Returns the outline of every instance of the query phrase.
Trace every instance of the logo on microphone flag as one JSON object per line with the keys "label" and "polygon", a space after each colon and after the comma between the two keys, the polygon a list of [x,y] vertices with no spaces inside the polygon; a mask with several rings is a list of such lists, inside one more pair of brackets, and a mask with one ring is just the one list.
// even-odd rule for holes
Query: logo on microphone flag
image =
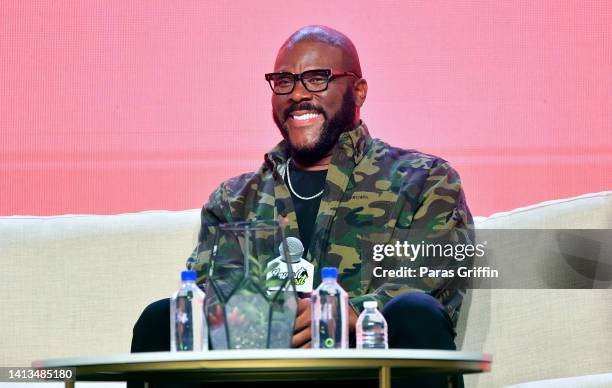
{"label": "logo on microphone flag", "polygon": [[[313,283],[314,265],[304,259],[300,259],[299,262],[291,263],[297,292],[306,293],[311,293],[313,290]],[[287,264],[280,256],[267,264],[269,271],[267,271],[266,280],[271,280],[270,284],[277,284],[281,283],[287,278],[289,273]],[[281,287],[277,286],[272,286],[267,289],[270,291],[276,291]],[[278,279],[278,282],[273,281]]]}

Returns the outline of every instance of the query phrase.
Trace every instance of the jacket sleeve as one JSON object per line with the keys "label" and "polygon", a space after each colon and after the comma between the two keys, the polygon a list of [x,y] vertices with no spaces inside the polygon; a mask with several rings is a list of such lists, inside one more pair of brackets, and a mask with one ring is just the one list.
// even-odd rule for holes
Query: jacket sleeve
{"label": "jacket sleeve", "polygon": [[[446,162],[439,160],[431,168],[417,195],[411,198],[411,189],[401,193],[403,203],[390,243],[394,244],[399,241],[402,245],[406,240],[409,244],[455,243],[463,244],[473,242],[473,221],[463,191],[458,173]],[[394,278],[384,277],[370,280],[368,292],[350,300],[351,305],[358,313],[362,308],[362,302],[366,300],[377,300],[380,309],[393,297],[406,292],[428,292],[439,300],[455,322],[466,287],[463,280],[455,277],[442,279],[425,277],[409,278]],[[388,257],[383,260],[385,269],[398,269],[403,267],[416,268],[423,266],[434,269],[453,269],[459,264],[468,265],[472,258],[468,257],[458,261],[453,258],[444,260],[437,257],[423,256],[411,261],[405,257]]]}
{"label": "jacket sleeve", "polygon": [[215,226],[227,222],[231,222],[232,218],[227,199],[227,188],[222,184],[210,196],[208,201],[203,207],[201,213],[201,222],[198,243],[191,255],[188,261],[192,262],[192,269],[197,272],[197,284],[203,285],[206,281],[210,267],[210,261],[214,250]]}

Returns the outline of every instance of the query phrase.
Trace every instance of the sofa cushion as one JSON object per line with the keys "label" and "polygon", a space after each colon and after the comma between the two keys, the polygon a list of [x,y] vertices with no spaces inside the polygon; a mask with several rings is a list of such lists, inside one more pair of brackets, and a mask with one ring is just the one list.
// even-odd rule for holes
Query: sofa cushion
{"label": "sofa cushion", "polygon": [[571,198],[548,201],[516,209],[506,212],[495,213],[488,217],[475,217],[476,228],[494,229],[612,229],[612,191],[586,194]]}
{"label": "sofa cushion", "polygon": [[2,258],[0,277],[2,349],[0,353],[0,366],[28,366],[33,359],[68,356],[125,353],[129,352],[133,325],[145,306],[153,301],[170,295],[178,285],[185,260],[189,255],[197,237],[195,233],[199,224],[199,210],[183,211],[158,211],[104,216],[88,215],[49,217],[0,217],[0,254]]}
{"label": "sofa cushion", "polygon": [[[612,318],[612,289],[538,289],[494,290],[478,289],[468,293],[458,329],[465,332],[465,338],[460,343],[463,350],[493,352],[493,364],[491,373],[466,376],[466,387],[496,387],[535,380],[609,372],[612,365],[612,338],[610,334]],[[612,192],[602,192],[563,200],[553,201],[477,219],[476,229],[526,228],[537,229],[592,228],[599,229],[612,228]]]}

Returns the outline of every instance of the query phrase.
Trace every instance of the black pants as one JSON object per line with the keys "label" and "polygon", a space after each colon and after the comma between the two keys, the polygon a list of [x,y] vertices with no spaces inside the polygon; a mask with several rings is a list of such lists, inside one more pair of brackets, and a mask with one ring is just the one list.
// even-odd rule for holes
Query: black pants
{"label": "black pants", "polygon": [[[398,348],[456,350],[454,339],[455,334],[451,320],[443,309],[434,298],[426,294],[414,292],[401,295],[388,302],[382,312],[388,324],[389,348]],[[169,299],[163,299],[148,305],[134,326],[131,352],[169,351],[170,347],[170,326]],[[327,384],[320,382],[306,382],[301,385],[291,382],[242,383],[204,384],[205,387],[217,386],[230,387],[285,387],[289,386],[294,387],[332,386],[336,388],[366,386],[365,382],[357,383],[353,381],[334,381]],[[437,388],[442,387],[447,387],[447,376],[415,376],[410,378],[393,379],[393,387]],[[183,388],[200,387],[200,384],[184,383],[153,384],[154,387],[178,387]],[[142,387],[142,383],[128,383],[129,388]],[[377,387],[377,382],[371,382],[371,387]],[[460,376],[459,387],[464,385]]]}

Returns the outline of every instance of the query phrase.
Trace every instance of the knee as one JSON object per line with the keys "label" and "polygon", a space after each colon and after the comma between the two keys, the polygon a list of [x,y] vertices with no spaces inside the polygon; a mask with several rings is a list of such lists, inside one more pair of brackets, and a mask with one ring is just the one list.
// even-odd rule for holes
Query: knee
{"label": "knee", "polygon": [[389,340],[389,346],[394,347],[421,348],[454,349],[453,341],[455,334],[452,322],[441,304],[434,298],[426,293],[414,292],[400,295],[394,298],[386,304],[382,312],[388,324]]}
{"label": "knee", "polygon": [[165,299],[159,300],[148,305],[143,311],[137,321],[135,325],[135,329],[138,327],[145,327],[150,325],[154,322],[158,322],[162,320],[169,320],[169,314],[170,308],[169,299],[167,298]]}
{"label": "knee", "polygon": [[386,319],[391,320],[397,320],[414,322],[417,320],[426,322],[431,321],[444,320],[446,314],[442,305],[434,298],[428,294],[420,292],[413,292],[400,295],[394,298],[386,304],[382,312]]}
{"label": "knee", "polygon": [[131,352],[160,351],[169,350],[170,334],[169,335],[170,323],[170,306],[169,299],[162,299],[148,305],[141,314],[134,326],[131,348]]}

